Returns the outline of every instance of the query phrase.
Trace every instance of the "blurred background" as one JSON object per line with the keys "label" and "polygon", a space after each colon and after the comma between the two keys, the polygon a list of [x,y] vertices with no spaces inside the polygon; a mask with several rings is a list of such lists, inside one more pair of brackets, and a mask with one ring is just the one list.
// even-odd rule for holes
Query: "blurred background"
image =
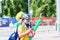
{"label": "blurred background", "polygon": [[[40,20],[41,18],[42,22],[36,33],[36,34],[33,38],[33,40],[60,40],[60,37],[58,32],[57,31],[56,18],[57,17],[56,12],[56,8],[57,8],[56,4],[56,0],[0,0],[0,40],[4,40],[8,40],[9,35],[13,32],[14,32],[14,23],[18,22],[17,21],[15,17],[18,12],[22,11],[28,14],[30,14],[32,23],[33,27],[39,18]],[[60,2],[60,1],[59,0],[59,2]],[[7,32],[8,32],[8,33],[7,34]],[[3,38],[4,38],[5,39],[3,39]]]}
{"label": "blurred background", "polygon": [[[30,3],[30,10],[32,10],[34,15],[31,17],[56,17],[56,0],[31,0],[29,1]],[[3,12],[0,13],[0,17],[4,16],[3,15],[11,17],[15,17],[16,15],[19,11],[23,11],[27,13],[28,13],[28,4],[28,0],[2,0],[0,3],[1,7],[1,11]]]}

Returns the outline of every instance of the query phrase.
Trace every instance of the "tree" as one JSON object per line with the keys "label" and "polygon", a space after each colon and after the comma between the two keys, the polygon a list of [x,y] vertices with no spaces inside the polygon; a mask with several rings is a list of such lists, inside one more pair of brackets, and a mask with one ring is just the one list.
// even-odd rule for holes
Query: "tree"
{"label": "tree", "polygon": [[[39,16],[48,17],[56,17],[56,13],[55,15],[56,11],[56,0],[32,0],[31,2],[31,6],[30,7],[33,11],[33,17],[41,17]],[[41,14],[41,15],[40,16],[40,14]]]}
{"label": "tree", "polygon": [[4,15],[12,17],[16,16],[16,14],[20,11],[22,11],[28,13],[28,1],[26,0],[6,0],[2,1],[2,8],[3,10],[2,15],[3,13],[2,17]]}

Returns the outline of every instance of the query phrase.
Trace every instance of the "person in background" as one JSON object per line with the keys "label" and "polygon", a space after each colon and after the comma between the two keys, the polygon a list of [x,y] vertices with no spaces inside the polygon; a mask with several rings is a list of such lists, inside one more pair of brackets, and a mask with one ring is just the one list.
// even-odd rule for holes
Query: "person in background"
{"label": "person in background", "polygon": [[[26,14],[24,14],[23,18],[23,22],[25,25],[24,26],[26,26],[27,30],[32,29],[32,28],[30,20],[30,15]],[[27,40],[27,37],[28,39],[28,40],[32,40],[32,38],[34,34],[34,32],[31,32],[32,30],[28,32],[28,37],[26,35],[24,39],[23,37],[22,40]],[[25,27],[23,27],[23,28],[24,28]],[[24,29],[24,31],[25,31],[25,30]],[[33,34],[33,35],[32,36],[32,34]],[[21,39],[20,38],[20,40],[21,40]]]}

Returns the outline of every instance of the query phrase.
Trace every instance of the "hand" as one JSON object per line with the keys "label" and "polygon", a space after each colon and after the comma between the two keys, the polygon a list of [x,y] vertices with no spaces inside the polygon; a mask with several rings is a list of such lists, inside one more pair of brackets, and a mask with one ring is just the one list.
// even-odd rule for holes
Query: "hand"
{"label": "hand", "polygon": [[29,28],[27,32],[28,34],[34,29],[31,28]]}

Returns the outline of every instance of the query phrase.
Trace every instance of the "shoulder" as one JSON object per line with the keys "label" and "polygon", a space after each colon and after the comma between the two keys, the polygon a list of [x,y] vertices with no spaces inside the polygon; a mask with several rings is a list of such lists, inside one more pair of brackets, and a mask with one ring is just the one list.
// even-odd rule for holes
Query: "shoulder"
{"label": "shoulder", "polygon": [[22,32],[22,25],[20,25],[19,24],[18,31]]}
{"label": "shoulder", "polygon": [[24,24],[20,24],[22,25],[19,25],[18,29],[22,28],[26,28],[26,25]]}

